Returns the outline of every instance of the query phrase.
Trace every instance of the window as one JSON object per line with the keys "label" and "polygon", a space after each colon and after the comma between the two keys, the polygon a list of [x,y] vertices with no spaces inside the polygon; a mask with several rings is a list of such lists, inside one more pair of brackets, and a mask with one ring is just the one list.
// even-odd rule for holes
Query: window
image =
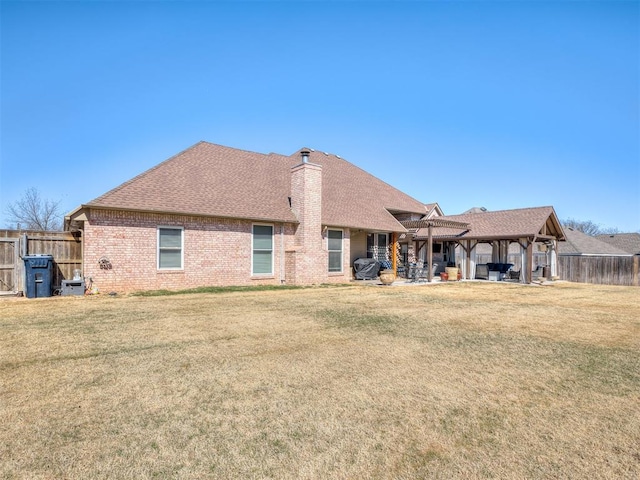
{"label": "window", "polygon": [[328,230],[328,250],[329,268],[329,272],[342,272],[343,246],[343,232],[340,230]]}
{"label": "window", "polygon": [[253,225],[252,236],[252,275],[269,275],[273,274],[273,226],[267,225]]}
{"label": "window", "polygon": [[174,227],[160,227],[158,230],[158,269],[183,269],[183,229]]}
{"label": "window", "polygon": [[375,259],[381,262],[390,260],[389,244],[388,240],[390,236],[386,233],[379,233],[375,234],[367,234],[367,257]]}
{"label": "window", "polygon": [[407,265],[408,263],[408,250],[409,245],[405,243],[401,243],[403,244],[400,244],[400,258],[403,265]]}
{"label": "window", "polygon": [[377,243],[379,255],[381,257],[383,256],[386,257],[382,260],[387,260],[388,255],[387,251],[388,247],[388,234],[384,233],[381,233],[377,234]]}

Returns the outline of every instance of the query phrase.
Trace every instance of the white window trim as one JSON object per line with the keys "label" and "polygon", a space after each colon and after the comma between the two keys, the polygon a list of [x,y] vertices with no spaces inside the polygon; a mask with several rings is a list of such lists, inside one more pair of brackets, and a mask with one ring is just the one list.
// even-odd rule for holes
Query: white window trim
{"label": "white window trim", "polygon": [[[328,274],[339,274],[344,273],[344,242],[345,238],[344,229],[334,228],[328,228],[326,237],[327,241],[327,251],[328,253],[332,252],[336,252],[338,250],[329,250],[329,231],[337,231],[341,232],[340,265],[340,270],[333,271],[329,270],[329,264],[327,264]],[[328,260],[328,254],[327,259]]]}
{"label": "white window trim", "polygon": [[[157,246],[156,250],[157,262],[157,270],[162,271],[183,271],[184,269],[184,227],[180,226],[166,225],[159,226],[157,228]],[[181,266],[179,268],[173,267],[160,267],[160,229],[166,229],[181,230],[181,242],[180,253],[181,251],[180,262]]]}
{"label": "white window trim", "polygon": [[[274,276],[275,249],[275,228],[274,224],[264,223],[252,223],[251,232],[251,277],[270,277]],[[255,273],[254,270],[254,226],[264,226],[271,227],[272,231],[271,264],[271,268],[269,273]]]}

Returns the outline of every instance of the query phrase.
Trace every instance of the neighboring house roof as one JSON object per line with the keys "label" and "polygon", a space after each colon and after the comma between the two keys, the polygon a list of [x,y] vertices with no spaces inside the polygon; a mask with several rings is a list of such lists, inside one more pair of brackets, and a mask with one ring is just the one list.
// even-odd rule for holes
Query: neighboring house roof
{"label": "neighboring house roof", "polygon": [[463,214],[476,213],[482,213],[487,212],[487,209],[484,207],[472,207],[472,208],[464,212],[463,213]]}
{"label": "neighboring house roof", "polygon": [[[536,237],[542,239],[551,237],[564,238],[563,230],[552,206],[495,211],[471,212],[458,215],[450,215],[439,217],[440,219],[461,222],[469,224],[469,229],[465,230],[441,228],[434,229],[433,234],[434,238],[447,239],[474,239],[478,240],[532,238]],[[427,234],[426,229],[422,229],[417,232],[418,238],[426,238]]]}
{"label": "neighboring house roof", "polygon": [[431,218],[438,217],[443,215],[443,212],[440,207],[438,203],[432,203],[428,204],[425,204],[426,214],[426,218]]}
{"label": "neighboring house roof", "polygon": [[640,233],[621,233],[619,234],[605,234],[597,235],[594,237],[628,253],[635,255],[640,255]]}
{"label": "neighboring house roof", "polygon": [[629,256],[629,253],[605,242],[595,237],[586,234],[573,228],[565,227],[566,242],[559,242],[558,251],[559,255],[593,255],[616,256]]}
{"label": "neighboring house roof", "polygon": [[[184,214],[271,221],[298,222],[288,203],[291,192],[291,168],[301,162],[300,151],[290,156],[256,153],[204,142],[200,142],[93,200],[82,207]],[[389,212],[408,212],[426,214],[425,205],[339,157],[319,152],[311,152],[308,162],[322,166],[322,223],[326,225],[400,232],[405,230]]]}

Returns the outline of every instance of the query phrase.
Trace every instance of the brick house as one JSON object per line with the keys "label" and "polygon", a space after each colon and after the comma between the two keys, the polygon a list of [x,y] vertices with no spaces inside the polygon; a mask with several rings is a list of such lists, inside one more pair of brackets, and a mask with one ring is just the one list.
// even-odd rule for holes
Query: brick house
{"label": "brick house", "polygon": [[426,205],[396,189],[336,155],[303,149],[290,156],[256,153],[200,142],[99,197],[77,208],[65,217],[66,228],[82,230],[84,275],[103,291],[122,291],[187,288],[208,285],[296,284],[300,285],[349,281],[352,277],[351,265],[355,259],[388,252],[397,235],[408,232],[400,221],[415,220],[442,213],[436,205]]}

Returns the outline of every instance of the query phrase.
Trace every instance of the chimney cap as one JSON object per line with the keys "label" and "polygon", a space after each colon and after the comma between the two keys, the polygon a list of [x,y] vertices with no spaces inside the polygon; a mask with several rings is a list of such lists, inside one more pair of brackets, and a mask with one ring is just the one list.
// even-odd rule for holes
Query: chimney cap
{"label": "chimney cap", "polygon": [[300,153],[302,160],[303,163],[308,163],[310,152],[309,150],[305,148],[306,149],[302,149]]}

